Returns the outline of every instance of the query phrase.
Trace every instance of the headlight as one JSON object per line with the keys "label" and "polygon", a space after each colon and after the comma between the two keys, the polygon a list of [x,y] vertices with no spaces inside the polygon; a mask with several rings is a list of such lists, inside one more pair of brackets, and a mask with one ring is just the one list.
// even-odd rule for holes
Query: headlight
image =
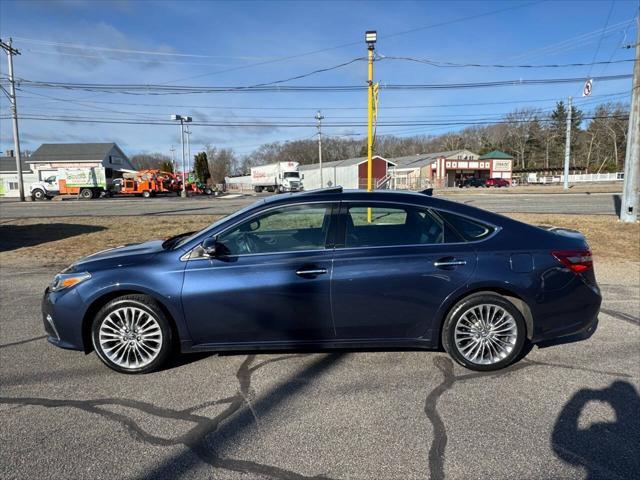
{"label": "headlight", "polygon": [[91,278],[91,276],[88,272],[76,273],[64,273],[64,272],[56,275],[50,285],[50,290],[54,292],[69,288]]}

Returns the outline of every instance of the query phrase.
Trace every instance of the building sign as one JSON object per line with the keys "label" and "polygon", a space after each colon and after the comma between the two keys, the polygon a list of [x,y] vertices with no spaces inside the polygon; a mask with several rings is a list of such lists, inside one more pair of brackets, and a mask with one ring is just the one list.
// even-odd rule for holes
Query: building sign
{"label": "building sign", "polygon": [[493,160],[493,171],[495,171],[506,172],[511,171],[511,160]]}

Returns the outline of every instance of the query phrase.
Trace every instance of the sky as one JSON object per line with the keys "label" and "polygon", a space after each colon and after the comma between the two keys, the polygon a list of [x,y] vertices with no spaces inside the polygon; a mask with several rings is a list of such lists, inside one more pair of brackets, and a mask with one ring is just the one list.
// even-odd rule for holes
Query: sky
{"label": "sky", "polygon": [[[601,101],[629,102],[631,80],[594,81],[592,97],[582,97],[583,82],[556,85],[522,85],[476,89],[386,90],[385,85],[469,83],[524,79],[583,78],[633,73],[633,62],[551,68],[438,67],[419,62],[387,58],[402,57],[441,62],[516,65],[532,65],[605,62],[633,59],[634,51],[623,46],[635,43],[638,0],[568,1],[318,1],[229,1],[73,0],[25,1],[0,0],[0,37],[5,42],[10,36],[21,55],[14,57],[14,71],[17,79],[72,83],[181,85],[217,87],[237,87],[277,81],[366,57],[365,30],[378,30],[374,79],[380,83],[378,123],[432,122],[450,125],[379,126],[377,133],[398,135],[437,134],[464,128],[450,123],[496,120],[514,108],[535,107],[549,112],[558,100],[573,96],[577,105],[587,111]],[[208,144],[246,154],[264,143],[315,137],[315,111],[322,110],[324,135],[362,138],[366,133],[366,91],[336,92],[233,92],[157,95],[55,89],[18,84],[18,105],[22,150],[34,150],[42,143],[87,142],[117,142],[129,156],[142,152],[170,153],[170,148],[180,149],[179,125],[143,125],[148,120],[168,121],[171,114],[191,115],[195,123],[251,123],[249,127],[191,125],[192,154]],[[281,84],[300,86],[366,85],[367,64],[359,59],[346,66]],[[9,104],[5,95],[0,95],[0,151],[13,149]],[[129,121],[137,124],[87,123],[77,119]],[[0,76],[6,80],[6,58],[0,59]],[[360,124],[355,126],[330,126],[347,122]],[[287,128],[273,123],[301,125]]]}

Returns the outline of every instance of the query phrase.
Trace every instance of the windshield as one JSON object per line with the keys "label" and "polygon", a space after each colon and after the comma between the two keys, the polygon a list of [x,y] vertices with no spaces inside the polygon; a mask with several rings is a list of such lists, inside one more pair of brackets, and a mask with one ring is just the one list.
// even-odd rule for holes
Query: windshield
{"label": "windshield", "polygon": [[[224,222],[233,219],[256,207],[257,203],[254,203],[242,209],[241,209],[230,215],[221,218],[209,226],[188,236],[179,239],[179,241],[174,244],[169,243],[169,247],[165,247],[168,248],[177,249],[188,243],[195,238],[204,233],[215,228]],[[264,203],[264,200],[258,202],[260,203]]]}
{"label": "windshield", "polygon": [[284,172],[283,177],[286,178],[299,178],[299,173],[297,172]]}

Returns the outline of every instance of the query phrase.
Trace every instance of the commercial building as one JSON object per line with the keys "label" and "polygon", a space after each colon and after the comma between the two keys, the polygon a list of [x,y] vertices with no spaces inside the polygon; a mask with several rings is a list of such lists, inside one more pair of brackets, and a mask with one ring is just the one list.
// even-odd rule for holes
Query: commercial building
{"label": "commercial building", "polygon": [[[319,164],[300,165],[299,169],[305,190],[308,190],[339,185],[347,189],[367,189],[367,157],[360,157],[342,160],[322,163],[322,184],[321,182],[320,168]],[[391,178],[391,170],[397,165],[392,161],[379,156],[372,157],[372,188],[385,188]]]}

